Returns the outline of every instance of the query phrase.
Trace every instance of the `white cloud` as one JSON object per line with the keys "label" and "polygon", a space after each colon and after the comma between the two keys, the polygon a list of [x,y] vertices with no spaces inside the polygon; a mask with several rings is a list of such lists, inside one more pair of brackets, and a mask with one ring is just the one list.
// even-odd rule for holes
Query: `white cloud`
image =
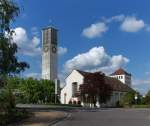
{"label": "white cloud", "polygon": [[132,83],[133,81],[132,86],[133,88],[138,91],[142,94],[144,95],[149,91],[150,87],[150,79],[148,78],[146,79],[133,79]]}
{"label": "white cloud", "polygon": [[135,80],[134,78],[133,83],[134,86],[146,84],[150,84],[150,79],[144,79],[146,80],[142,79],[144,80],[140,79],[142,80],[136,79]]}
{"label": "white cloud", "polygon": [[20,54],[31,56],[37,56],[41,55],[41,48],[39,47],[40,41],[40,39],[39,38],[35,36],[31,39],[29,38],[25,29],[21,27],[18,27],[14,29],[15,33],[13,36],[13,42],[17,43],[17,44],[19,48],[19,50],[18,50]]}
{"label": "white cloud", "polygon": [[105,33],[108,29],[108,28],[105,23],[101,22],[93,24],[91,24],[91,26],[84,29],[82,33],[85,37],[90,38],[101,37],[103,33]]}
{"label": "white cloud", "polygon": [[118,68],[123,66],[127,64],[129,61],[129,59],[121,55],[111,56],[106,53],[104,47],[93,47],[93,48],[89,50],[89,51],[85,53],[79,54],[66,62],[64,66],[64,71],[67,73],[71,72],[74,69],[78,69],[82,70],[95,72],[96,71],[102,71],[108,74],[112,72]]}
{"label": "white cloud", "polygon": [[58,47],[58,55],[61,56],[67,53],[68,49],[64,47]]}
{"label": "white cloud", "polygon": [[146,26],[145,25],[145,24],[143,20],[141,19],[136,19],[136,17],[132,16],[128,16],[128,18],[127,16],[123,22],[122,21],[121,27],[120,27],[122,31],[129,32],[137,32]]}
{"label": "white cloud", "polygon": [[103,17],[102,20],[104,20],[105,23],[110,23],[114,21],[116,21],[120,22],[124,20],[125,19],[125,15],[121,14],[121,15],[112,16],[111,18],[107,18]]}

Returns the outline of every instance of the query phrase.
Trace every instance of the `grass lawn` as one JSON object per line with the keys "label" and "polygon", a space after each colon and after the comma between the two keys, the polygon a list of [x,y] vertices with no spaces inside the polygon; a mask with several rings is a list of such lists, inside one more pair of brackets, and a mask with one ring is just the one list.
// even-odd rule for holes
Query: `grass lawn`
{"label": "grass lawn", "polygon": [[133,105],[132,108],[150,108],[150,105]]}

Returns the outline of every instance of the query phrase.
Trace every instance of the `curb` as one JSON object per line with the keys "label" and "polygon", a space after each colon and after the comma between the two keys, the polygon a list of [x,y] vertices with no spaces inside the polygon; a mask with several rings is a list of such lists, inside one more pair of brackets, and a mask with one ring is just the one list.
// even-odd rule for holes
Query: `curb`
{"label": "curb", "polygon": [[65,117],[63,117],[59,119],[57,119],[51,122],[48,126],[56,126],[57,123],[61,121],[63,121],[70,117],[71,115],[71,113],[69,113],[65,112]]}

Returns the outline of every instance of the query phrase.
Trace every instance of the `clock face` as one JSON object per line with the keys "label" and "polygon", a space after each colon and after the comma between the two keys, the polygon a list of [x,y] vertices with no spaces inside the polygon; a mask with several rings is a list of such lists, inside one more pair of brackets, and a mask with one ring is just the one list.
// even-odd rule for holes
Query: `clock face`
{"label": "clock face", "polygon": [[57,52],[57,48],[54,46],[52,46],[52,52],[55,53]]}
{"label": "clock face", "polygon": [[43,48],[45,53],[46,52],[47,52],[49,48],[46,46]]}

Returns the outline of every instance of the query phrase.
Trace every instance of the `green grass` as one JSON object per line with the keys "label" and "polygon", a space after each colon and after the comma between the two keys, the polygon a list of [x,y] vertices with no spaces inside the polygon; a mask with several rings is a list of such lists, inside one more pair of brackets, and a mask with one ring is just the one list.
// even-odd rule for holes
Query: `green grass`
{"label": "green grass", "polygon": [[133,105],[132,108],[150,108],[150,105]]}

